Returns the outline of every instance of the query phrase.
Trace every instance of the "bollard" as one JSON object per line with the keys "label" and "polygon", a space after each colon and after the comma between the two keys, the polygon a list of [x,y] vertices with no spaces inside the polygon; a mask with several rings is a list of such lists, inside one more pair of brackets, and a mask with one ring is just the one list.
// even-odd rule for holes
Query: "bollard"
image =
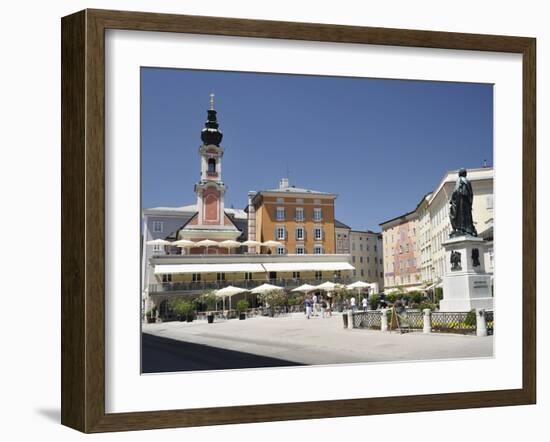
{"label": "bollard", "polygon": [[388,330],[388,326],[387,309],[383,308],[382,310],[381,308],[381,331],[383,331],[383,332]]}
{"label": "bollard", "polygon": [[485,314],[485,310],[483,309],[476,309],[476,335],[479,336],[487,336],[487,327]]}
{"label": "bollard", "polygon": [[348,315],[345,313],[343,313],[342,316],[343,322],[343,326],[344,328],[348,328]]}
{"label": "bollard", "polygon": [[424,315],[423,318],[423,333],[431,333],[431,311],[429,308],[423,310]]}

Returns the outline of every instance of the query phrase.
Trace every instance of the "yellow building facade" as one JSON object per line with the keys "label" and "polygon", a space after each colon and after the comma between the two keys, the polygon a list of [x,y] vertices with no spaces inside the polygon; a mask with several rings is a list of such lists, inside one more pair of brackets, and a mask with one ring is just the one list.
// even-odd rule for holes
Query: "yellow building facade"
{"label": "yellow building facade", "polygon": [[281,254],[336,254],[335,239],[334,210],[335,194],[319,192],[289,186],[288,180],[282,179],[279,188],[255,193],[250,200],[249,214],[253,217],[254,228],[249,230],[249,239],[263,242],[271,240],[279,242],[282,246],[274,249],[274,253]]}

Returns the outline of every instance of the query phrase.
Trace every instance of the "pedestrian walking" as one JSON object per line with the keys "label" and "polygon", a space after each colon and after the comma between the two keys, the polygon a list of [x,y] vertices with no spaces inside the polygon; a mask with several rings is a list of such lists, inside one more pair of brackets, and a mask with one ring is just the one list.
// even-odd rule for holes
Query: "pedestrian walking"
{"label": "pedestrian walking", "polygon": [[318,316],[319,308],[319,303],[317,294],[314,294],[313,297],[312,302],[313,300],[313,316]]}
{"label": "pedestrian walking", "polygon": [[306,314],[306,318],[309,319],[312,313],[312,300],[308,297],[306,297],[304,302],[305,306]]}
{"label": "pedestrian walking", "polygon": [[362,301],[362,306],[364,311],[367,311],[368,309],[368,301],[366,296],[365,296]]}
{"label": "pedestrian walking", "polygon": [[350,305],[352,312],[355,312],[356,310],[356,300],[354,296],[352,296],[350,300]]}

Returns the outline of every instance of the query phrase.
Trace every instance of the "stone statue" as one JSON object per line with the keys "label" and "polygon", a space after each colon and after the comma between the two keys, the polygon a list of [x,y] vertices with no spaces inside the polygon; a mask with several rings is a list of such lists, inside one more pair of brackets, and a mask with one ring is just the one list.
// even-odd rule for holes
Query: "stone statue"
{"label": "stone statue", "polygon": [[451,270],[461,270],[461,253],[457,251],[452,251],[450,255],[450,258]]}
{"label": "stone statue", "polygon": [[475,248],[473,248],[472,251],[472,262],[474,267],[480,266],[479,255],[479,249]]}
{"label": "stone statue", "polygon": [[477,237],[477,232],[473,223],[472,213],[473,191],[471,184],[466,177],[467,173],[465,168],[459,170],[457,181],[451,196],[449,214],[451,225],[453,229],[450,235],[450,237],[466,235]]}

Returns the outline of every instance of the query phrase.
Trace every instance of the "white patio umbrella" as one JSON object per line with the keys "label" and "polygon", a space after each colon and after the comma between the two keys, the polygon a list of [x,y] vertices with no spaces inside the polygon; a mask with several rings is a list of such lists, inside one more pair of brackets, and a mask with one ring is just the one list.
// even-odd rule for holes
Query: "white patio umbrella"
{"label": "white patio umbrella", "polygon": [[316,290],[316,287],[308,284],[304,284],[290,291],[293,292],[302,292],[307,294],[307,293],[311,291]]}
{"label": "white patio umbrella", "polygon": [[346,286],[346,288],[351,289],[359,289],[366,288],[371,286],[371,284],[361,281],[357,281],[353,283]]}
{"label": "white patio umbrella", "polygon": [[276,247],[284,245],[280,242],[272,240],[267,240],[269,241],[262,242],[261,245],[267,247],[271,247],[269,248]]}
{"label": "white patio umbrella", "polygon": [[357,281],[353,283],[346,286],[347,289],[357,289],[357,295],[359,296],[361,292],[361,288],[362,289],[369,287],[370,289],[371,285],[371,284],[361,281]]}
{"label": "white patio umbrella", "polygon": [[242,243],[242,245],[247,246],[249,249],[250,252],[250,247],[257,247],[261,246],[261,242],[253,240],[247,240]]}
{"label": "white patio umbrella", "polygon": [[233,286],[230,285],[222,289],[220,289],[215,292],[216,296],[222,297],[223,298],[224,308],[225,310],[225,297],[229,297],[229,309],[231,309],[231,297],[234,295],[246,292],[248,292],[248,290],[246,289]]}
{"label": "white patio umbrella", "polygon": [[172,243],[166,240],[162,239],[156,239],[154,240],[150,240],[145,243],[148,245],[161,245],[165,246],[167,245],[171,245]]}
{"label": "white patio umbrella", "polygon": [[266,283],[263,284],[251,290],[251,293],[256,294],[261,294],[276,290],[285,290],[281,287],[277,286]]}
{"label": "white patio umbrella", "polygon": [[158,246],[167,246],[172,244],[172,243],[163,239],[156,239],[154,240],[150,240],[146,242],[147,245]]}
{"label": "white patio umbrella", "polygon": [[206,251],[208,255],[208,247],[213,246],[217,246],[220,244],[216,241],[210,240],[209,239],[205,239],[205,240],[198,241],[196,244],[196,246],[201,247],[206,247]]}
{"label": "white patio umbrella", "polygon": [[339,288],[343,287],[343,285],[329,281],[327,281],[315,287],[315,289],[322,290],[329,292],[331,292]]}
{"label": "white patio umbrella", "polygon": [[280,242],[272,240],[267,240],[269,241],[262,242],[261,245],[265,247],[271,248],[280,247],[284,245]]}
{"label": "white patio umbrella", "polygon": [[172,243],[172,245],[182,248],[188,249],[194,247],[195,247],[195,242],[185,239],[181,239]]}
{"label": "white patio umbrella", "polygon": [[232,240],[225,240],[219,243],[219,245],[223,247],[228,249],[229,252],[231,248],[236,248],[240,246],[241,244],[240,242]]}

